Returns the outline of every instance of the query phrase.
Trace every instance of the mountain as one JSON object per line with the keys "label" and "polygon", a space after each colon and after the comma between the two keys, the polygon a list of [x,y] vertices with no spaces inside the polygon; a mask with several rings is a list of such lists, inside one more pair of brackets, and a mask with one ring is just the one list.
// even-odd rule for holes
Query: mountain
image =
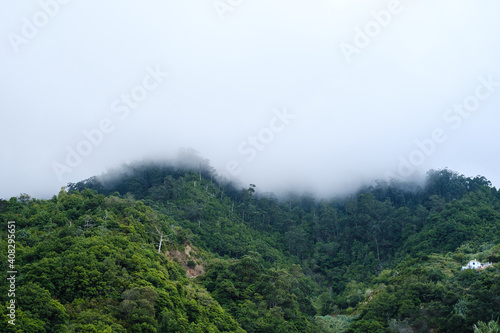
{"label": "mountain", "polygon": [[[398,182],[380,182],[346,198],[320,199],[308,193],[278,197],[270,193],[260,193],[254,184],[242,187],[219,178],[205,161],[191,161],[187,163],[141,163],[126,165],[105,175],[70,184],[49,200],[32,199],[27,193],[0,203],[1,241],[0,265],[3,272],[9,272],[9,225],[15,225],[15,297],[8,296],[11,285],[7,278],[0,281],[2,303],[0,332],[429,332],[473,332],[473,326],[500,318],[500,271],[497,263],[500,255],[500,192],[484,177],[467,177],[446,169],[429,171],[425,186]],[[471,259],[494,262],[492,267],[480,271],[460,269]],[[16,313],[15,326],[10,324],[8,304],[15,298]]]}

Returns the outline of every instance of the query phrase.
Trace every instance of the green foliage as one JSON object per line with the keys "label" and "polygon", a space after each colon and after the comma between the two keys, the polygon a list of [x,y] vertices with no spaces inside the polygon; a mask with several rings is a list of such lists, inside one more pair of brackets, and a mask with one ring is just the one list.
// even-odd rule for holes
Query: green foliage
{"label": "green foliage", "polygon": [[487,324],[484,322],[480,321],[473,327],[474,329],[474,333],[500,333],[500,325],[497,323],[499,322],[491,321]]}
{"label": "green foliage", "polygon": [[260,255],[253,251],[239,260],[215,260],[207,268],[207,273],[200,279],[217,301],[234,316],[247,332],[278,332],[282,331],[295,332],[316,332],[318,326],[308,320],[304,314],[309,315],[315,314],[310,297],[311,286],[299,266],[293,266],[287,269],[264,268],[264,262]]}
{"label": "green foliage", "polygon": [[315,317],[316,321],[321,329],[326,333],[343,333],[347,331],[351,325],[355,317],[342,315],[337,315],[335,316],[319,316]]}
{"label": "green foliage", "polygon": [[[25,194],[0,203],[0,222],[16,221],[16,265],[19,269],[18,281],[20,300],[17,315],[19,325],[14,328],[6,326],[5,308],[0,312],[0,332],[169,332],[444,332],[469,332],[500,316],[500,275],[498,265],[481,271],[459,269],[471,259],[497,262],[500,257],[500,193],[483,177],[468,178],[448,170],[430,171],[424,188],[410,184],[381,182],[345,199],[318,200],[308,193],[279,199],[271,194],[260,194],[254,184],[242,189],[217,178],[207,162],[190,156],[189,162],[176,165],[131,165],[104,180],[95,177],[70,186],[49,200],[36,200]],[[202,263],[207,274],[189,280],[181,266],[166,259],[161,251],[184,251],[189,243],[202,257],[189,258],[183,262],[190,269]],[[7,272],[6,227],[0,231],[0,269]],[[2,304],[8,301],[4,291],[0,296]],[[0,288],[5,291],[7,281],[2,280]]]}
{"label": "green foliage", "polygon": [[385,333],[386,331],[384,325],[379,321],[374,319],[371,319],[367,320],[357,321],[352,324],[347,332],[366,333]]}
{"label": "green foliage", "polygon": [[195,261],[191,260],[190,259],[187,263],[187,266],[192,269],[196,267],[196,265]]}
{"label": "green foliage", "polygon": [[[172,234],[168,218],[155,212],[139,201],[102,196],[88,190],[68,194],[62,190],[57,199],[45,201],[32,200],[19,207],[17,202],[10,202],[0,210],[1,221],[15,220],[19,237],[16,241],[16,266],[20,272],[17,282],[16,298],[18,302],[16,326],[6,331],[48,332],[168,332],[165,323],[178,328],[175,332],[190,332],[197,330],[215,332],[242,332],[237,322],[218,305],[207,292],[188,280],[182,267],[169,261],[155,249],[158,229],[166,235]],[[63,215],[60,225],[51,225],[50,217],[40,224],[39,217]],[[3,256],[6,251],[5,231],[0,239]],[[0,300],[3,304],[8,301],[6,292],[1,294]],[[0,282],[1,289],[6,290],[6,280]],[[7,318],[2,311],[1,322],[6,323]],[[11,204],[17,215],[12,218]],[[2,266],[8,261],[2,256]]]}

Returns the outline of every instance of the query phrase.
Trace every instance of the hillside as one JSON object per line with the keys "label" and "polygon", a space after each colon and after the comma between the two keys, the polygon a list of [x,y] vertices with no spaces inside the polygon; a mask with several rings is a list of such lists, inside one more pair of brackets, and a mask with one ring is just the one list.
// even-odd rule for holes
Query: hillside
{"label": "hillside", "polygon": [[[1,230],[1,269],[7,273],[7,221],[15,221],[16,234],[17,306],[16,326],[8,325],[7,308],[3,306],[0,332],[392,332],[472,332],[473,324],[499,319],[500,313],[500,272],[498,263],[483,271],[459,270],[470,259],[498,262],[500,255],[500,193],[483,177],[470,178],[448,170],[429,171],[426,186],[393,182],[365,188],[348,198],[318,199],[308,193],[280,198],[268,193],[259,193],[258,186],[251,184],[242,188],[218,178],[208,164],[201,161],[196,166],[165,164],[138,164],[125,166],[104,177],[95,177],[69,186],[50,200],[33,199],[26,195],[0,202]],[[2,304],[9,303],[7,279],[0,282]]]}

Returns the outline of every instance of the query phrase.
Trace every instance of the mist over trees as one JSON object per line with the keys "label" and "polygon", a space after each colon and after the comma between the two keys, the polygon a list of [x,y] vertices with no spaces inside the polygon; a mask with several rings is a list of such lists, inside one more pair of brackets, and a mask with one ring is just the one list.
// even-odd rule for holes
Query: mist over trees
{"label": "mist over trees", "polygon": [[[259,192],[259,184],[238,185],[218,177],[205,159],[192,158],[176,162],[153,162],[125,165],[105,175],[70,184],[49,200],[38,200],[25,195],[0,202],[1,221],[16,221],[17,265],[19,269],[19,312],[16,327],[7,325],[5,307],[1,309],[2,332],[339,332],[469,332],[486,327],[500,317],[500,272],[497,263],[500,256],[500,192],[484,177],[468,177],[447,169],[429,171],[425,185],[379,181],[347,197],[327,199],[309,193],[280,196]],[[493,267],[480,271],[460,269],[471,259],[494,262]],[[2,270],[6,271],[6,233],[3,227],[0,246]],[[5,291],[7,281],[1,281],[0,286]],[[186,271],[195,272],[199,272],[186,278]],[[2,292],[2,304],[8,301]]]}

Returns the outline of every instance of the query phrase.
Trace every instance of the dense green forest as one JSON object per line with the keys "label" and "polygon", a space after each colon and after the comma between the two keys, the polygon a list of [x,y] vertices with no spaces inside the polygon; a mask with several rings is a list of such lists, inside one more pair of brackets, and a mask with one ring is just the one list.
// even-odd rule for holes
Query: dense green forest
{"label": "dense green forest", "polygon": [[[270,193],[260,193],[254,184],[242,187],[220,179],[205,160],[187,164],[150,163],[127,165],[102,177],[95,177],[67,186],[49,200],[35,199],[26,194],[0,201],[0,270],[8,272],[8,221],[15,221],[16,267],[16,325],[8,324],[9,282],[5,278],[0,281],[0,332],[326,332],[493,332],[500,315],[500,240],[500,192],[484,177],[467,177],[447,169],[429,171],[425,185],[380,181],[346,198],[320,199],[308,193],[277,197]],[[460,270],[471,259],[494,263],[492,267],[482,270]]]}

